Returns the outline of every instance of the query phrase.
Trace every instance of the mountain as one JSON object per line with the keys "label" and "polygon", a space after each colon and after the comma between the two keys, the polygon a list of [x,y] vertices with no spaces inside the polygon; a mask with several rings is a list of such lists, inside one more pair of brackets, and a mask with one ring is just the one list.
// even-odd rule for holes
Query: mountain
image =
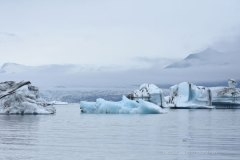
{"label": "mountain", "polygon": [[77,88],[78,86],[85,87],[126,86],[137,85],[144,83],[151,83],[160,84],[160,86],[172,85],[180,82],[187,81],[199,84],[222,84],[230,78],[240,80],[239,59],[238,59],[240,52],[221,52],[211,48],[209,48],[200,52],[188,55],[187,57],[164,68],[160,67],[154,61],[154,65],[150,68],[144,68],[120,69],[123,67],[99,67],[79,65],[52,65],[32,66],[28,66],[12,63],[7,63],[2,66],[0,70],[0,81],[13,80],[17,81],[26,80],[32,81],[34,85],[41,87],[52,87],[56,86]]}
{"label": "mountain", "polygon": [[[29,72],[48,73],[69,73],[82,72],[86,71],[87,72],[94,70],[93,67],[88,66],[74,65],[71,64],[67,65],[59,65],[53,64],[49,65],[33,66],[28,66],[20,64],[12,63],[6,63],[4,64],[3,64],[0,70],[0,73],[11,74],[17,74]],[[97,68],[94,69],[97,70]]]}
{"label": "mountain", "polygon": [[30,68],[27,66],[14,63],[5,63],[5,65],[4,63],[0,69],[0,73],[19,73],[28,71]]}
{"label": "mountain", "polygon": [[16,81],[28,80],[32,82],[36,85],[42,87],[51,87],[55,86],[68,87],[96,86],[114,85],[119,83],[114,80],[112,81],[113,78],[120,78],[118,74],[125,72],[126,68],[122,67],[114,66],[104,66],[80,65],[69,64],[65,65],[58,65],[54,64],[37,66],[29,66],[13,63],[4,63],[0,69],[0,82],[3,81],[13,80]]}
{"label": "mountain", "polygon": [[210,48],[204,50],[194,54],[190,54],[185,58],[166,67],[158,73],[162,77],[160,81],[167,82],[170,84],[174,83],[178,83],[184,81],[188,81],[200,84],[221,84],[231,78],[238,80],[240,80],[239,59],[240,51],[220,51]]}
{"label": "mountain", "polygon": [[200,52],[188,55],[187,57],[180,61],[179,61],[167,66],[166,68],[187,68],[201,66],[205,65],[212,66],[226,65],[228,64],[235,63],[236,61],[236,57],[235,57],[230,54],[222,52],[220,52],[216,50],[211,48],[208,48]]}

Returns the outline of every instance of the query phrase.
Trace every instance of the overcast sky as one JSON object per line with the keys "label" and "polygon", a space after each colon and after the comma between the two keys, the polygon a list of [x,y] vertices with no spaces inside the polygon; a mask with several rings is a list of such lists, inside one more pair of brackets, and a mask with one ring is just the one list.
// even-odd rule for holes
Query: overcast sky
{"label": "overcast sky", "polygon": [[29,65],[56,64],[86,64],[103,66],[120,65],[131,66],[138,63],[142,63],[144,59],[148,62],[152,60],[154,64],[158,60],[164,60],[184,58],[188,54],[205,48],[227,37],[239,35],[240,29],[240,0],[0,0],[0,64],[7,62],[12,62]]}

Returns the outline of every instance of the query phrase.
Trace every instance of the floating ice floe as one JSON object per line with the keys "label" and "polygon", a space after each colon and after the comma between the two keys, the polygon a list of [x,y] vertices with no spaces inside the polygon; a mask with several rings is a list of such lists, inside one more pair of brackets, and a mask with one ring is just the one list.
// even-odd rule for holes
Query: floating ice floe
{"label": "floating ice floe", "polygon": [[[53,114],[56,112],[55,108],[47,103],[46,101],[39,97],[39,91],[37,87],[30,85],[32,84],[28,81],[24,81],[17,83],[13,81],[8,81],[0,83],[0,114]],[[25,89],[24,86],[28,86]]]}
{"label": "floating ice floe", "polygon": [[130,94],[127,97],[132,100],[136,100],[141,99],[151,102],[158,105],[158,106],[165,107],[166,107],[166,105],[162,90],[162,89],[153,84],[149,84],[145,83],[141,85],[140,85],[139,89],[138,89],[134,91]]}
{"label": "floating ice floe", "polygon": [[68,102],[56,101],[52,101],[47,103],[50,103],[48,104],[55,105],[68,105]]}
{"label": "floating ice floe", "polygon": [[86,113],[105,114],[155,114],[166,113],[162,108],[155,104],[145,101],[141,99],[137,100],[138,101],[128,99],[127,97],[123,96],[121,101],[116,102],[108,101],[107,101],[103,99],[97,99],[96,102],[91,102],[81,101],[80,104],[80,108],[82,113]]}
{"label": "floating ice floe", "polygon": [[170,88],[170,95],[168,98],[168,103],[167,103],[169,107],[178,108],[183,108],[181,109],[188,108],[199,108],[197,109],[204,108],[214,108],[212,105],[212,97],[211,90],[208,88],[200,86],[197,86],[191,83],[186,82],[182,82],[181,84],[175,85]]}
{"label": "floating ice floe", "polygon": [[237,82],[233,79],[229,79],[228,82],[229,87],[211,87],[212,95],[213,99],[212,101],[213,105],[216,105],[217,107],[218,108],[222,106],[226,107],[227,106],[240,106],[240,89],[235,87],[237,86]]}

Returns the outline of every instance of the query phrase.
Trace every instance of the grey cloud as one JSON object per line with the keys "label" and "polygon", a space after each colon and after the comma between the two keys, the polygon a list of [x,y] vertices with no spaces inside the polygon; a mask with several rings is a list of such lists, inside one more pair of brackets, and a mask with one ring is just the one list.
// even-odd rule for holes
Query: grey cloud
{"label": "grey cloud", "polygon": [[224,40],[219,41],[212,45],[213,47],[214,48],[220,51],[227,52],[235,53],[239,53],[240,55],[240,35],[238,34],[237,36],[225,38]]}

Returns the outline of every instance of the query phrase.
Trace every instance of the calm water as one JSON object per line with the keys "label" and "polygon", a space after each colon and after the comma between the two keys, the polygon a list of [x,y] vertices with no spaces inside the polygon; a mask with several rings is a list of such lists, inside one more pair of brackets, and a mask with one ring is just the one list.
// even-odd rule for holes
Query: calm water
{"label": "calm water", "polygon": [[49,116],[40,115],[34,116],[14,116],[0,115],[0,159],[13,160],[64,160],[85,159],[118,160],[130,159],[128,160],[137,159],[149,160],[170,159],[190,159],[214,159],[218,160],[225,159],[231,159],[240,160],[240,110],[170,110],[168,114],[154,115],[94,115],[80,114],[79,105],[69,105],[67,106],[57,106],[57,114]]}

